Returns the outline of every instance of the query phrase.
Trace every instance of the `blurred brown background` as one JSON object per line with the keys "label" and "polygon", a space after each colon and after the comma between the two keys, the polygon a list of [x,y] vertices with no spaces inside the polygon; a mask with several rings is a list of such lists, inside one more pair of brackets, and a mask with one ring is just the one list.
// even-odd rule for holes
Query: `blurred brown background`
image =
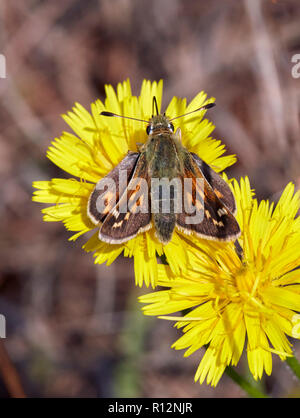
{"label": "blurred brown background", "polygon": [[[116,84],[129,76],[134,94],[138,94],[143,78],[164,79],[164,105],[175,95],[190,99],[202,89],[216,98],[217,106],[209,115],[216,126],[214,136],[223,140],[229,152],[238,154],[238,162],[227,174],[238,177],[248,174],[260,198],[276,199],[290,179],[300,186],[300,152],[299,129],[300,80],[292,77],[292,56],[300,52],[300,0],[213,0],[209,1],[181,0],[148,1],[144,0],[22,0],[16,1],[0,0],[0,53],[6,57],[6,78],[0,78],[0,162],[1,184],[0,207],[0,312],[7,318],[7,337],[5,344],[19,373],[27,395],[38,397],[109,397],[113,396],[176,397],[244,397],[243,393],[225,375],[216,389],[193,382],[194,373],[200,358],[200,352],[184,360],[183,352],[171,350],[170,345],[180,335],[168,322],[142,316],[136,297],[148,289],[135,289],[132,260],[119,258],[111,267],[93,265],[92,255],[83,252],[80,247],[85,241],[84,237],[73,243],[66,241],[70,235],[61,224],[43,223],[40,209],[45,206],[31,202],[32,181],[64,176],[62,172],[45,158],[45,152],[52,139],[68,128],[60,117],[77,101],[86,107],[97,98],[104,99],[104,83]],[[284,364],[274,357],[274,373],[261,382],[272,397],[299,396],[300,388]],[[10,396],[0,378],[0,397]],[[247,369],[247,363],[244,357],[238,368],[243,374]]]}

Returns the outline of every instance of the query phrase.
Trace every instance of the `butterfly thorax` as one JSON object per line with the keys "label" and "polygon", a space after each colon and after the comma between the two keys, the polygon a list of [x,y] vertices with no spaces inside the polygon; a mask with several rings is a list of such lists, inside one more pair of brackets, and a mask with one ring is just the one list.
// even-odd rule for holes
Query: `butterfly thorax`
{"label": "butterfly thorax", "polygon": [[151,118],[148,127],[147,126],[148,139],[142,150],[145,154],[150,177],[153,178],[166,178],[171,179],[183,175],[183,170],[181,154],[184,153],[185,148],[182,146],[180,136],[178,133],[174,134],[174,127],[169,118],[163,115],[156,115]]}
{"label": "butterfly thorax", "polygon": [[160,134],[154,134],[150,136],[146,144],[145,148],[146,160],[148,164],[148,168],[150,177],[159,178],[165,177],[171,179],[177,176],[182,172],[182,168],[178,156],[178,150],[176,142],[174,139],[174,134],[166,133],[162,133]]}

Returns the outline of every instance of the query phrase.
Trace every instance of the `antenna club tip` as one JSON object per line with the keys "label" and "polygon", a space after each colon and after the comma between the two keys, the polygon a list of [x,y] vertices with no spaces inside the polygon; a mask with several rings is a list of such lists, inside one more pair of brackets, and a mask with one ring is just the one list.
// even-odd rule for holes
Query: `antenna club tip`
{"label": "antenna club tip", "polygon": [[103,111],[99,114],[103,116],[107,116],[110,117],[115,116],[115,114],[111,112],[105,111]]}
{"label": "antenna club tip", "polygon": [[205,109],[209,109],[216,106],[216,103],[207,103],[209,104],[205,105]]}

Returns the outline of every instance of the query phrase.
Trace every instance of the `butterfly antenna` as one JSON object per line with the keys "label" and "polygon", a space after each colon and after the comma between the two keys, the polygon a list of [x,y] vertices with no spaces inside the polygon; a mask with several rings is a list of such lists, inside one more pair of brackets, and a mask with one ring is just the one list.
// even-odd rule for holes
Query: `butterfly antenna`
{"label": "butterfly antenna", "polygon": [[156,111],[156,115],[159,115],[159,113],[157,101],[155,96],[153,96],[153,100],[152,111],[152,115],[154,115],[154,107]]}
{"label": "butterfly antenna", "polygon": [[213,103],[209,103],[201,107],[187,113],[176,117],[172,119],[169,120],[172,121],[174,120],[188,115],[202,110],[206,110],[211,108],[215,106],[217,104]]}
{"label": "butterfly antenna", "polygon": [[100,115],[110,117],[118,117],[120,118],[133,120],[142,122],[149,123],[149,121],[144,120],[131,117],[124,116],[120,115],[110,112],[106,111],[102,111],[100,114]]}

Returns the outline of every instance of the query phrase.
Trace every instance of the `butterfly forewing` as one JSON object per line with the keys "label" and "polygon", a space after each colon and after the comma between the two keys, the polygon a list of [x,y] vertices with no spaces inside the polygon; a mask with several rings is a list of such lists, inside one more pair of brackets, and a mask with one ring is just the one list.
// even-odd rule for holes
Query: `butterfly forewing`
{"label": "butterfly forewing", "polygon": [[183,193],[182,212],[177,214],[176,221],[177,228],[186,234],[195,233],[199,236],[208,239],[228,241],[236,239],[240,233],[240,228],[234,216],[230,211],[218,197],[200,170],[194,158],[190,155],[184,162],[184,178],[191,178],[193,186],[192,191],[184,186]]}
{"label": "butterfly forewing", "polygon": [[194,153],[190,153],[192,156],[201,172],[209,184],[216,195],[224,204],[229,210],[232,214],[236,214],[236,204],[235,199],[232,192],[230,188],[223,178],[219,175],[207,164]]}
{"label": "butterfly forewing", "polygon": [[99,238],[106,242],[117,244],[127,241],[143,231],[147,230],[152,227],[151,220],[151,212],[149,194],[149,178],[146,161],[145,154],[141,153],[138,159],[134,173],[125,191],[118,202],[105,219],[99,231]]}
{"label": "butterfly forewing", "polygon": [[104,221],[105,218],[114,207],[127,188],[128,182],[132,175],[140,153],[129,152],[120,163],[116,167],[97,183],[89,199],[87,211],[89,217],[95,225]]}

